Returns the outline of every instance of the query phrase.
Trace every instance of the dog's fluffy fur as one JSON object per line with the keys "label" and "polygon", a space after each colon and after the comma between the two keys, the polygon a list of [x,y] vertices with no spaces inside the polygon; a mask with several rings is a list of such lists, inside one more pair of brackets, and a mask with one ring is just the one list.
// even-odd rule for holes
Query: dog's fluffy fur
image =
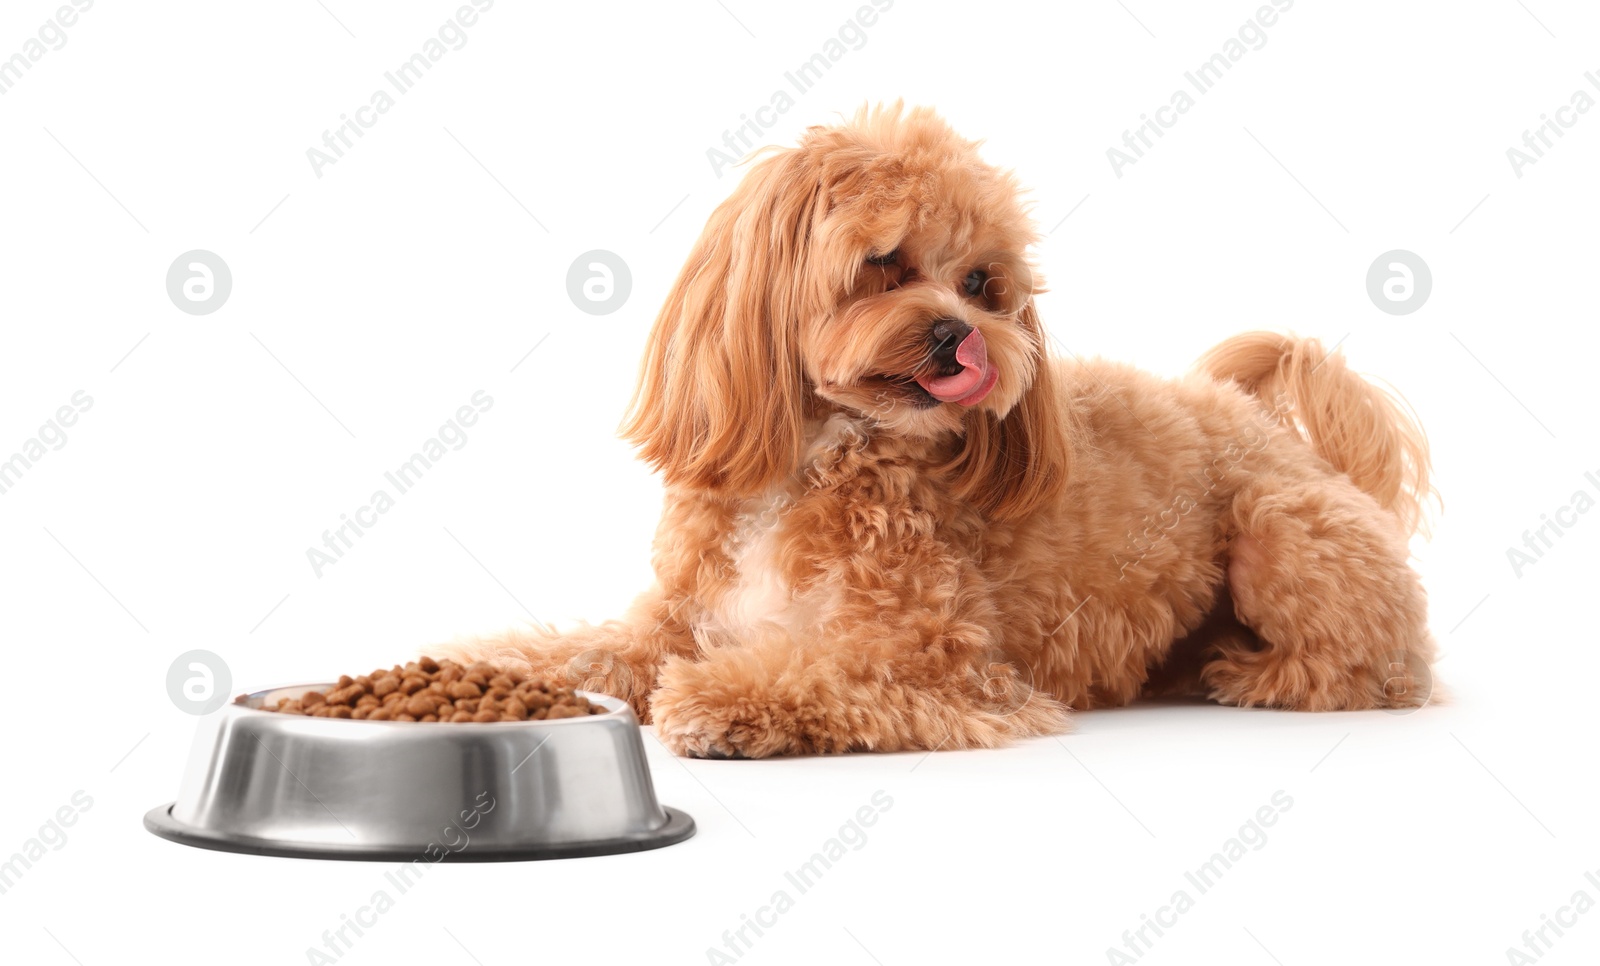
{"label": "dog's fluffy fur", "polygon": [[[1033,298],[1041,289],[1026,254],[1036,237],[1011,175],[993,168],[931,111],[893,106],[808,131],[798,147],[766,154],[712,216],[658,316],[624,433],[663,475],[668,495],[653,554],[658,581],[622,619],[561,633],[542,627],[458,646],[459,656],[521,661],[589,688],[627,698],[676,753],[713,757],[977,747],[1064,730],[1069,709],[1117,706],[1149,694],[1199,694],[1227,704],[1319,711],[1406,706],[1422,701],[1434,648],[1407,546],[1429,491],[1425,440],[1397,404],[1313,341],[1255,332],[1225,341],[1176,382],[1106,361],[1052,360]],[[969,367],[998,377],[981,400],[941,401],[928,387]],[[955,362],[932,328],[955,321],[981,334]]]}

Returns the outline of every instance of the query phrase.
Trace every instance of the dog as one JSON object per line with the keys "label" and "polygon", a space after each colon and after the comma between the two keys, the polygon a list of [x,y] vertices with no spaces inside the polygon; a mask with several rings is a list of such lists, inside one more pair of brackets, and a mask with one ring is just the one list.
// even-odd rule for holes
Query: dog
{"label": "dog", "polygon": [[1427,440],[1401,403],[1354,374],[1315,341],[1255,331],[1217,345],[1186,378],[1167,380],[1109,361],[1052,358],[1034,298],[1043,290],[1028,253],[1038,239],[1013,174],[990,166],[932,110],[891,105],[808,130],[796,147],[760,152],[735,192],[715,210],[666,299],[652,332],[623,433],[665,480],[666,505],[654,543],[655,584],[620,619],[560,632],[539,625],[455,646],[458,658],[510,661],[628,701],[673,752],[709,758],[985,747],[1066,730],[1069,710],[1114,707],[1151,695],[1199,695],[1225,704],[1312,711],[1413,707],[1425,700],[1434,652],[1420,580],[1407,561],[1430,491]]}

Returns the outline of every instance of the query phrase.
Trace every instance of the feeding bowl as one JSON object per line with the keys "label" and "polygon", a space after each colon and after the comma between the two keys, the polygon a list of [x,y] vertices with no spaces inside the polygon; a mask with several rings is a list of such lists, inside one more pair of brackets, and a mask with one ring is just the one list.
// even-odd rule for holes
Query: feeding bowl
{"label": "feeding bowl", "polygon": [[627,703],[609,696],[578,692],[606,713],[551,720],[480,723],[429,723],[308,717],[260,710],[263,704],[333,686],[312,684],[257,691],[201,720],[177,800],[146,813],[145,828],[166,839],[203,848],[275,856],[368,860],[499,861],[588,856],[648,850],[684,841],[696,831],[691,817],[657,802],[636,718]]}

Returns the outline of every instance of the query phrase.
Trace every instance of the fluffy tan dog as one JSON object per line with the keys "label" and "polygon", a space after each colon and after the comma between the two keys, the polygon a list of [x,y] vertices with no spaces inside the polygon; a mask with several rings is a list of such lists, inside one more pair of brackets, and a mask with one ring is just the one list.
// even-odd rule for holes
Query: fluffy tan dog
{"label": "fluffy tan dog", "polygon": [[1051,360],[1033,298],[1041,290],[1027,259],[1036,236],[1011,175],[988,165],[932,111],[895,106],[807,132],[799,146],[767,154],[712,216],[657,319],[624,433],[663,475],[668,495],[653,554],[658,583],[620,620],[560,633],[540,627],[458,647],[461,656],[517,660],[630,701],[672,750],[689,756],[726,757],[987,746],[1066,729],[1068,708],[1116,707],[1148,694],[1202,694],[1227,704],[1317,711],[1406,706],[1421,702],[1434,649],[1407,547],[1429,487],[1425,440],[1397,405],[1313,341],[1252,332],[1219,345],[1183,380],[1160,379],[1112,362]]}

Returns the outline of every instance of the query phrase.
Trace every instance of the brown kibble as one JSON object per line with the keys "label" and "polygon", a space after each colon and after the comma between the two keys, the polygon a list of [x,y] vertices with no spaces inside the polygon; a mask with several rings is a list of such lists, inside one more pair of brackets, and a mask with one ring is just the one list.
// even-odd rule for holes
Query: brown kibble
{"label": "brown kibble", "polygon": [[531,670],[521,665],[503,668],[481,660],[465,667],[453,661],[425,658],[389,670],[375,669],[370,675],[340,676],[336,684],[325,691],[308,691],[299,697],[262,701],[262,711],[341,719],[418,722],[508,722],[572,718],[605,713],[605,709],[586,700],[571,687],[531,676]]}
{"label": "brown kibble", "polygon": [[346,686],[328,692],[325,698],[326,702],[331,705],[348,705],[361,694],[361,689],[353,686]]}

